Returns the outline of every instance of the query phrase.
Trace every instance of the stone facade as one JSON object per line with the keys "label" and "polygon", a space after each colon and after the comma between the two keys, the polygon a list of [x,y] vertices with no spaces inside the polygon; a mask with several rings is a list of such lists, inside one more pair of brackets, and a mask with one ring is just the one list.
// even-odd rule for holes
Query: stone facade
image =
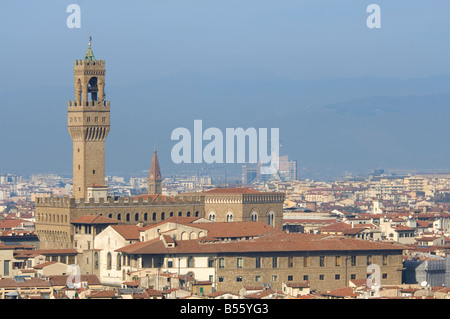
{"label": "stone facade", "polygon": [[218,188],[211,191],[205,192],[205,217],[212,221],[219,222],[259,221],[265,222],[273,227],[282,229],[284,193],[260,192],[245,188],[225,189]]}
{"label": "stone facade", "polygon": [[78,199],[87,198],[86,193],[88,185],[103,185],[105,181],[105,141],[110,129],[110,101],[106,101],[104,93],[105,79],[105,65],[104,61],[95,59],[87,54],[84,60],[75,60],[74,67],[75,101],[68,101],[68,130],[73,141],[73,196]]}
{"label": "stone facade", "polygon": [[87,215],[100,215],[121,221],[127,224],[135,224],[139,223],[148,224],[155,224],[171,217],[200,217],[204,216],[204,199],[199,193],[197,196],[155,197],[118,198],[116,201],[114,198],[109,198],[105,201],[101,199],[97,204],[92,198],[87,203],[83,199],[79,201],[74,198],[38,198],[36,204],[36,231],[41,243],[41,249],[73,248],[74,226],[70,223],[75,219]]}
{"label": "stone facade", "polygon": [[[387,251],[381,252],[365,251],[353,252],[345,251],[339,252],[325,251],[321,252],[294,252],[290,253],[272,252],[245,254],[229,254],[224,256],[224,268],[218,267],[217,272],[217,289],[227,291],[237,291],[244,286],[266,285],[275,290],[282,290],[282,283],[291,282],[309,281],[311,290],[320,291],[347,287],[350,279],[367,279],[367,259],[370,255],[373,263],[381,266],[381,285],[394,285],[401,284],[402,253]],[[242,258],[242,268],[237,267],[237,258]],[[356,258],[356,265],[351,264],[351,258]],[[325,260],[324,266],[319,265],[321,258]],[[340,259],[340,265],[336,266],[336,258]],[[259,258],[259,267],[255,266]],[[386,265],[382,262],[387,258]]]}

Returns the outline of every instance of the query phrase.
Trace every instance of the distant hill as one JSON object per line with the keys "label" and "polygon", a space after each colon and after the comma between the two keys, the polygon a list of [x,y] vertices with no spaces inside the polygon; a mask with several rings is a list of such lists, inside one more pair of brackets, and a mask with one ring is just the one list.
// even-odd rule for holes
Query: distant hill
{"label": "distant hill", "polygon": [[[352,79],[309,80],[286,79],[260,70],[238,69],[212,77],[198,74],[180,74],[127,87],[106,87],[106,93],[111,102],[111,132],[107,140],[107,173],[132,174],[149,169],[153,147],[157,147],[163,173],[175,172],[179,167],[171,162],[170,151],[175,142],[170,140],[171,131],[179,126],[193,129],[193,119],[202,119],[204,127],[217,127],[223,130],[228,127],[280,127],[281,153],[298,160],[303,176],[322,177],[351,172],[368,172],[375,168],[450,168],[448,141],[450,134],[447,127],[450,116],[450,75],[411,79],[358,78]],[[69,87],[34,88],[0,95],[0,135],[2,139],[0,157],[0,171],[24,173],[51,172],[71,175],[71,142],[66,126],[66,101],[72,99],[73,89]]]}

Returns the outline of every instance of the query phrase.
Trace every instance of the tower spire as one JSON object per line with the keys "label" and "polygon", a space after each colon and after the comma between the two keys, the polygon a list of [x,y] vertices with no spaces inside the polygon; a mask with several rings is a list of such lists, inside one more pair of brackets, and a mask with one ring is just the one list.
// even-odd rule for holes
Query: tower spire
{"label": "tower spire", "polygon": [[89,35],[89,40],[88,47],[84,60],[89,61],[94,61],[96,60],[91,47],[92,39],[92,35]]}
{"label": "tower spire", "polygon": [[159,163],[157,154],[156,150],[156,146],[154,149],[150,170],[148,180],[148,193],[151,194],[161,194],[162,192],[161,186],[162,178]]}

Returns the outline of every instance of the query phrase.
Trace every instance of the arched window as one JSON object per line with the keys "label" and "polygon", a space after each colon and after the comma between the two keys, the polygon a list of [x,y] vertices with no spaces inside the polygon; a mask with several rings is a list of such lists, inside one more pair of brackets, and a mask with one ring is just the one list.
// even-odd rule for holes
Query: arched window
{"label": "arched window", "polygon": [[226,216],[226,222],[233,222],[233,214],[232,212],[228,212]]}
{"label": "arched window", "polygon": [[180,218],[182,216],[182,212],[179,212],[178,215]]}
{"label": "arched window", "polygon": [[97,77],[93,77],[89,80],[88,87],[88,93],[92,94],[91,95],[91,100],[93,101],[97,101],[98,86],[97,84],[98,80]]}
{"label": "arched window", "polygon": [[214,212],[210,212],[208,218],[209,220],[214,221],[216,220],[216,216]]}
{"label": "arched window", "polygon": [[252,212],[251,217],[251,221],[256,222],[258,220],[258,216],[257,212]]}
{"label": "arched window", "polygon": [[121,215],[120,212],[117,216],[117,220],[121,220]]}
{"label": "arched window", "polygon": [[119,254],[117,254],[116,270],[121,270],[121,255]]}
{"label": "arched window", "polygon": [[130,221],[130,214],[128,214],[130,213],[126,214],[126,221]]}
{"label": "arched window", "polygon": [[187,267],[190,268],[194,268],[195,264],[194,266],[194,257],[190,256],[191,257],[188,257],[187,263]]}
{"label": "arched window", "polygon": [[139,221],[139,213],[136,213],[135,216],[135,221]]}
{"label": "arched window", "polygon": [[165,220],[165,214],[163,211],[161,214],[161,220]]}
{"label": "arched window", "polygon": [[111,270],[112,268],[112,257],[110,251],[107,255],[107,270]]}
{"label": "arched window", "polygon": [[155,221],[156,221],[156,212],[154,212],[152,216],[152,220]]}
{"label": "arched window", "polygon": [[94,268],[97,269],[99,268],[99,258],[97,250],[94,254]]}
{"label": "arched window", "polygon": [[268,225],[269,225],[273,227],[274,225],[274,213],[271,211],[268,216]]}
{"label": "arched window", "polygon": [[195,217],[199,217],[199,212],[197,210],[195,213]]}
{"label": "arched window", "polygon": [[171,211],[169,216],[172,217],[174,216],[174,213],[172,212]]}
{"label": "arched window", "polygon": [[186,215],[188,217],[190,217],[191,214],[189,210]]}
{"label": "arched window", "polygon": [[111,218],[112,218],[112,214],[109,214],[108,217]]}
{"label": "arched window", "polygon": [[145,213],[144,216],[144,221],[147,221],[148,219],[148,213]]}

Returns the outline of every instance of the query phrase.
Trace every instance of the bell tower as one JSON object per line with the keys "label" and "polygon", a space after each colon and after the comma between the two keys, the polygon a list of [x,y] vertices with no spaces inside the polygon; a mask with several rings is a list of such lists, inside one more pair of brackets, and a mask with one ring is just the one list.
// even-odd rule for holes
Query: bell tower
{"label": "bell tower", "polygon": [[73,191],[72,196],[78,199],[82,198],[87,199],[87,187],[98,187],[104,185],[105,181],[105,141],[110,129],[110,101],[105,100],[105,60],[96,60],[91,47],[91,36],[89,45],[84,59],[74,61],[74,75],[75,99],[68,102],[68,130],[73,141]]}
{"label": "bell tower", "polygon": [[158,158],[157,153],[155,147],[153,154],[148,180],[148,194],[153,195],[162,194],[162,179]]}

